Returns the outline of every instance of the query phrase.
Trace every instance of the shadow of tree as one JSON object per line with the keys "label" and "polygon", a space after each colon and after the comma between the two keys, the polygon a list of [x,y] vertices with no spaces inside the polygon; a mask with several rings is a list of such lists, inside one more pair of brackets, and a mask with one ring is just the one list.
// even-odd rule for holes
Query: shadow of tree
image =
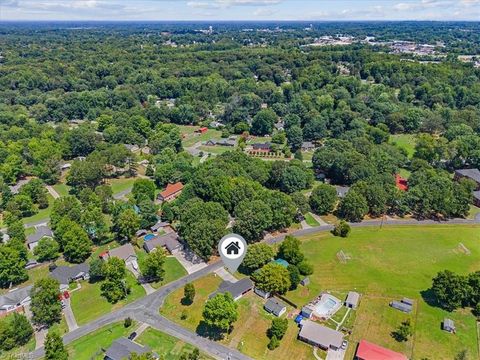
{"label": "shadow of tree", "polygon": [[434,293],[432,289],[430,287],[429,289],[421,291],[420,294],[422,297],[422,298],[429,306],[436,307],[444,309],[444,307],[438,302]]}
{"label": "shadow of tree", "polygon": [[196,333],[201,336],[204,337],[217,341],[223,339],[224,335],[224,334],[221,330],[216,327],[211,326],[207,324],[203,319],[199,324],[196,329]]}

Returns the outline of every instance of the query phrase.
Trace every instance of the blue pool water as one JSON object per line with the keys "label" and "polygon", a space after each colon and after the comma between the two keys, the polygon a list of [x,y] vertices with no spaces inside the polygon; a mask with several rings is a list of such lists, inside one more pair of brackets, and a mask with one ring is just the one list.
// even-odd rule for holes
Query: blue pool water
{"label": "blue pool water", "polygon": [[151,240],[156,236],[153,234],[148,234],[144,236],[144,240],[147,241]]}

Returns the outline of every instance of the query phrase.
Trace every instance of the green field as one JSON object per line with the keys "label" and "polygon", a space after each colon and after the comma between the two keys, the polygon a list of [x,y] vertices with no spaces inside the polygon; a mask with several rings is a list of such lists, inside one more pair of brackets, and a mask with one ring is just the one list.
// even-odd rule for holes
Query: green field
{"label": "green field", "polygon": [[55,185],[53,185],[53,187],[57,192],[60,196],[65,196],[69,195],[70,188],[71,187],[63,183],[59,183]]}
{"label": "green field", "polygon": [[85,281],[81,283],[81,289],[71,293],[71,306],[78,324],[79,325],[85,324],[101,316],[119,308],[145,295],[145,292],[142,286],[138,284],[133,275],[127,270],[127,283],[131,286],[131,291],[127,298],[115,304],[110,304],[105,298],[101,296],[101,289],[100,291],[101,282],[95,283],[90,283]]}
{"label": "green field", "polygon": [[71,359],[80,360],[103,359],[103,353],[102,349],[107,349],[117,339],[123,336],[127,336],[134,331],[135,326],[131,326],[128,328],[123,327],[123,322],[119,322],[111,325],[106,326],[98,330],[76,340],[69,345],[68,348]]}
{"label": "green field", "polygon": [[[149,347],[161,357],[171,360],[179,360],[183,353],[191,353],[195,347],[167,334],[152,328],[149,328],[143,332],[135,341],[145,346]],[[200,358],[202,360],[211,359],[210,357],[202,354]]]}
{"label": "green field", "polygon": [[180,130],[183,137],[182,143],[184,147],[188,147],[192,146],[198,142],[202,142],[207,141],[211,139],[220,139],[222,132],[217,130],[212,129],[208,129],[207,133],[200,134],[194,132],[200,128],[200,126],[178,126]]}
{"label": "green field", "polygon": [[109,183],[112,189],[112,193],[115,194],[133,187],[133,184],[137,178],[121,178],[117,179],[112,179],[108,180],[108,185]]}
{"label": "green field", "polygon": [[306,215],[305,213],[305,219],[306,223],[310,226],[315,227],[320,225],[318,221],[313,217],[311,213],[307,213]]}
{"label": "green field", "polygon": [[[302,249],[315,268],[310,285],[287,294],[288,298],[300,307],[323,291],[335,291],[344,293],[354,289],[362,294],[361,306],[357,312],[352,334],[349,340],[354,345],[361,339],[366,339],[405,354],[416,359],[427,357],[431,359],[453,359],[457,352],[466,348],[473,357],[478,357],[475,317],[467,310],[461,310],[450,313],[427,304],[429,297],[426,291],[430,288],[432,279],[438,271],[447,269],[463,274],[480,269],[480,226],[461,226],[437,225],[435,226],[405,226],[377,228],[354,228],[350,236],[345,239],[334,237],[327,232],[303,238]],[[415,313],[410,317],[414,328],[414,336],[407,343],[398,343],[389,334],[405,319],[409,316],[389,307],[388,302],[404,296],[415,299],[416,303]],[[451,318],[456,322],[457,334],[452,335],[440,330],[441,321],[446,317]],[[352,258],[345,263],[340,263],[336,254],[341,250]],[[459,243],[463,243],[471,252],[470,256],[460,250]],[[353,358],[354,346],[350,346],[347,358]]]}
{"label": "green field", "polygon": [[26,223],[36,222],[42,220],[48,221],[50,215],[52,210],[52,204],[53,206],[54,198],[49,194],[47,194],[49,206],[48,207],[44,209],[40,209],[37,213],[32,216],[28,217],[22,219],[23,222]]}
{"label": "green field", "polygon": [[393,143],[406,150],[409,157],[411,158],[413,155],[415,150],[416,140],[416,135],[412,134],[397,134],[395,135],[391,135],[390,138],[390,142]]}
{"label": "green field", "polygon": [[235,149],[234,147],[220,146],[200,146],[199,149],[201,151],[210,153],[215,154],[222,154],[229,151],[234,151]]}

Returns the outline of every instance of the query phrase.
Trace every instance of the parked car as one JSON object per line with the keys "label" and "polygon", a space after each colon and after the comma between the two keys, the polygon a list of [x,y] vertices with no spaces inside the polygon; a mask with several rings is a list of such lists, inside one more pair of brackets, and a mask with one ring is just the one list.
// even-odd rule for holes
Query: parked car
{"label": "parked car", "polygon": [[346,350],[348,346],[348,341],[346,340],[345,339],[342,343],[341,348],[342,350]]}
{"label": "parked car", "polygon": [[134,338],[138,335],[137,334],[136,332],[132,332],[128,337],[129,341],[130,340],[136,339]]}

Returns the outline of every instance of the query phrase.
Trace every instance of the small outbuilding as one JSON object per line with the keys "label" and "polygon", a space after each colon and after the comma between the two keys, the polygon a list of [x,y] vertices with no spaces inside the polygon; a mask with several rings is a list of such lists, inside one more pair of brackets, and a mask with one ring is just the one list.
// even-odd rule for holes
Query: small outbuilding
{"label": "small outbuilding", "polygon": [[443,321],[442,325],[442,329],[445,331],[452,333],[455,333],[456,331],[455,324],[454,326],[454,321],[450,319],[446,318]]}
{"label": "small outbuilding", "polygon": [[306,286],[310,284],[310,280],[309,277],[307,277],[303,278],[300,282],[300,283],[302,286]]}
{"label": "small outbuilding", "polygon": [[411,313],[413,309],[412,305],[407,304],[400,301],[391,301],[389,305],[393,308],[401,311],[407,313]]}
{"label": "small outbuilding", "polygon": [[257,287],[254,288],[254,293],[258,295],[259,296],[264,299],[268,299],[271,295],[270,292],[267,292]]}
{"label": "small outbuilding", "polygon": [[285,304],[279,300],[275,298],[272,298],[268,299],[264,306],[264,309],[268,312],[278,317],[279,317],[285,313],[287,309]]}
{"label": "small outbuilding", "polygon": [[360,294],[356,292],[352,291],[350,291],[347,296],[346,300],[345,301],[345,306],[352,309],[357,309],[360,298]]}
{"label": "small outbuilding", "polygon": [[307,319],[311,318],[312,315],[314,311],[311,307],[305,306],[301,309],[301,311],[300,315],[303,317]]}

